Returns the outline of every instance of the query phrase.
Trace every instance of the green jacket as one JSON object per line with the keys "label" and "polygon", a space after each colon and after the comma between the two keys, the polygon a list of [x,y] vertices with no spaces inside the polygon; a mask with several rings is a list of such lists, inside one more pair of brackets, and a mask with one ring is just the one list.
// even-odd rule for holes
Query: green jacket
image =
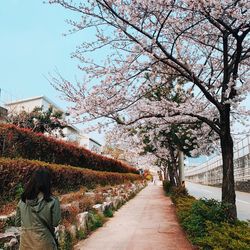
{"label": "green jacket", "polygon": [[61,215],[60,204],[58,198],[52,196],[51,201],[47,202],[43,199],[43,194],[40,193],[37,199],[33,200],[27,200],[25,203],[21,200],[18,204],[16,214],[16,226],[21,226],[20,250],[28,250],[26,249],[35,250],[53,250],[57,249],[56,244],[52,235],[48,227],[52,230],[58,225],[61,219]]}

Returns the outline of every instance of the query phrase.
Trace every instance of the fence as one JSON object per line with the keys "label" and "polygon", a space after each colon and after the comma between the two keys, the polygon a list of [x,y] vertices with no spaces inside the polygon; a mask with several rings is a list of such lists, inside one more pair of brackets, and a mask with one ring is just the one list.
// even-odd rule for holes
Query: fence
{"label": "fence", "polygon": [[[185,178],[190,181],[198,183],[213,185],[222,184],[222,156],[215,156],[206,162],[197,167],[189,168],[185,168]],[[245,182],[250,181],[250,134],[247,137],[235,144],[234,151],[234,170],[235,182]]]}

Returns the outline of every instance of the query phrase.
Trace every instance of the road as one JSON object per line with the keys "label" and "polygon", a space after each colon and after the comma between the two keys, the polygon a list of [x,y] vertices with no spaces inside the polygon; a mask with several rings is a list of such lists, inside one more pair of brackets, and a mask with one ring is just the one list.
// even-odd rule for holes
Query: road
{"label": "road", "polygon": [[[221,188],[214,187],[198,184],[196,183],[186,182],[186,186],[188,190],[190,195],[192,195],[197,198],[212,198],[220,201],[221,199]],[[236,201],[238,218],[241,220],[250,220],[250,193],[240,192],[236,191]]]}

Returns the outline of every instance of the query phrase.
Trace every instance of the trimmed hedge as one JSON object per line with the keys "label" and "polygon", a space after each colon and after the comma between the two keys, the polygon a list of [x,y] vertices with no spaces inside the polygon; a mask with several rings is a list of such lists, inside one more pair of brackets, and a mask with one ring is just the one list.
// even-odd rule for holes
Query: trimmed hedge
{"label": "trimmed hedge", "polygon": [[189,240],[199,249],[208,250],[220,249],[231,250],[250,250],[250,227],[249,223],[237,220],[235,221],[231,220],[227,215],[226,211],[230,208],[229,206],[213,199],[201,199],[197,200],[193,197],[187,194],[178,192],[179,190],[172,189],[170,195],[177,209],[177,213],[180,223],[188,235]]}
{"label": "trimmed hedge", "polygon": [[77,190],[83,186],[89,188],[93,188],[98,185],[112,185],[121,184],[128,181],[142,180],[142,177],[136,174],[128,173],[124,173],[104,172],[85,169],[74,167],[55,164],[51,164],[43,162],[30,160],[18,159],[0,158],[0,192],[1,196],[0,205],[17,198],[18,194],[20,190],[29,179],[34,170],[42,167],[50,170],[52,175],[52,185],[53,189],[60,193],[66,193],[70,191]]}
{"label": "trimmed hedge", "polygon": [[71,143],[60,141],[54,138],[45,136],[42,134],[35,133],[27,129],[22,129],[12,125],[0,124],[0,156],[4,157],[17,158],[21,157],[26,159],[43,161],[45,162],[68,165],[84,168],[87,168],[100,171],[104,171],[126,173],[139,173],[136,169],[129,166],[119,161],[99,155],[82,147],[79,147]]}

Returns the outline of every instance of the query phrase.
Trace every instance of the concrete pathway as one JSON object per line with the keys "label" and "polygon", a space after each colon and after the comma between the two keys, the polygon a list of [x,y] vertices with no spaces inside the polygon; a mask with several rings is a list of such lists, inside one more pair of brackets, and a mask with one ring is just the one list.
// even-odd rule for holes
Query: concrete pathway
{"label": "concrete pathway", "polygon": [[96,231],[88,238],[78,243],[74,248],[76,250],[189,250],[193,249],[191,245],[186,238],[178,223],[171,200],[167,197],[164,194],[161,186],[151,184],[141,191],[136,197],[131,200],[116,212],[113,218],[108,221],[104,226]]}

